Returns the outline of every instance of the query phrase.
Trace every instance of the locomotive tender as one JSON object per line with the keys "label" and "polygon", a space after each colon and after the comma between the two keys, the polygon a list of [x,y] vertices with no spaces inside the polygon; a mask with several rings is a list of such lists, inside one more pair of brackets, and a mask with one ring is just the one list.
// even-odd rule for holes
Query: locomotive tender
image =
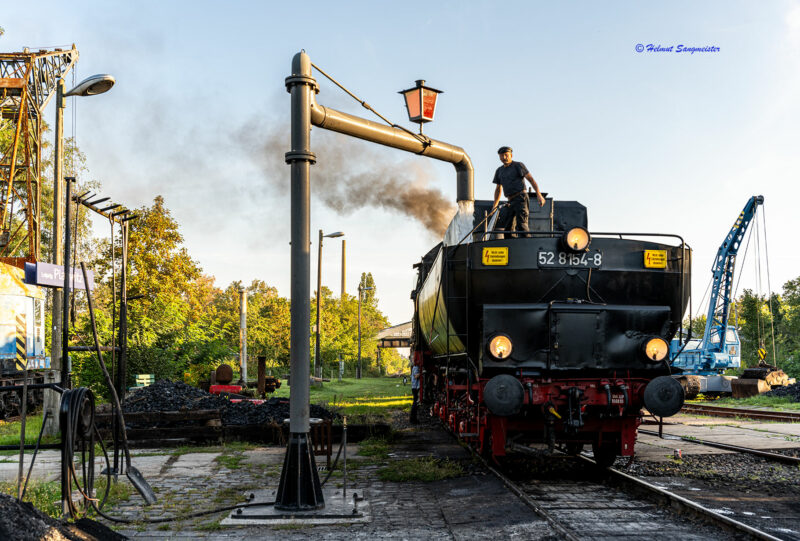
{"label": "locomotive tender", "polygon": [[451,232],[417,264],[418,280],[412,295],[415,306],[412,345],[413,361],[422,367],[421,399],[464,441],[484,453],[495,457],[505,455],[507,443],[546,443],[550,448],[559,443],[575,454],[589,443],[599,464],[610,465],[618,455],[632,456],[644,405],[654,415],[671,416],[683,405],[683,389],[669,374],[668,344],[679,328],[689,299],[691,251],[679,236],[655,234],[589,233],[586,208],[578,202],[548,200],[543,207],[532,203],[528,233],[518,233],[511,239],[492,231],[491,201],[475,201],[471,231],[453,243]]}

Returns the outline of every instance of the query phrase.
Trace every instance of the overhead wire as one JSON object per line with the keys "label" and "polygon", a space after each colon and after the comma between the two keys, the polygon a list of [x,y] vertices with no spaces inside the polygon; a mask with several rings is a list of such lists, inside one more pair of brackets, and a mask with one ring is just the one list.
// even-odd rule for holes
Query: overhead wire
{"label": "overhead wire", "polygon": [[774,314],[772,304],[772,292],[770,276],[769,257],[767,239],[767,232],[765,212],[762,205],[761,213],[763,225],[765,259],[767,276],[767,285],[769,294],[768,301],[770,316],[771,335],[772,343],[773,365],[777,366],[776,355],[774,320]]}
{"label": "overhead wire", "polygon": [[754,226],[756,238],[755,248],[756,250],[755,267],[756,281],[756,306],[757,328],[758,347],[762,348],[764,344],[763,340],[764,334],[764,323],[761,311],[762,301],[762,284],[761,261],[761,242],[760,227],[757,218],[754,222]]}
{"label": "overhead wire", "polygon": [[402,126],[392,122],[376,111],[373,107],[349,90],[318,66],[312,62],[311,66],[359,103],[365,108],[373,113],[391,127],[397,128],[402,130],[413,136],[425,146],[431,145],[430,139],[423,135],[415,133]]}

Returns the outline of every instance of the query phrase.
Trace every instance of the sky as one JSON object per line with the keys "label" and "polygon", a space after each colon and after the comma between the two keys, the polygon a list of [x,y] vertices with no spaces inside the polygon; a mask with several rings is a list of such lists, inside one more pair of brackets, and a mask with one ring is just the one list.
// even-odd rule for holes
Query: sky
{"label": "sky", "polygon": [[[158,194],[179,224],[190,254],[221,288],[235,281],[263,280],[289,296],[289,167],[281,162],[289,146],[289,98],[284,85],[293,55],[303,48],[312,61],[388,118],[411,129],[399,91],[412,86],[417,78],[442,91],[434,122],[425,125],[425,135],[464,148],[474,162],[476,199],[491,199],[498,147],[509,144],[545,192],[557,199],[579,201],[588,207],[590,231],[675,233],[694,249],[693,296],[697,313],[716,251],[750,195],[766,197],[760,222],[761,280],[757,280],[756,240],[740,263],[739,290],[779,291],[785,282],[800,276],[800,250],[796,249],[800,166],[800,1],[567,2],[325,2],[305,1],[300,9],[287,2],[135,1],[12,2],[0,0],[0,51],[76,45],[81,57],[68,85],[96,73],[112,73],[118,83],[107,95],[69,100],[65,133],[74,136],[88,159],[88,179],[100,180],[103,194],[132,207],[150,205]],[[416,277],[411,265],[440,240],[419,221],[390,207],[393,192],[411,186],[440,190],[444,201],[455,202],[455,171],[451,165],[314,129],[311,142],[318,159],[311,172],[312,281],[317,275],[317,231],[344,231],[347,244],[347,290],[353,295],[361,272],[373,273],[381,308],[393,324],[410,320],[413,309],[409,296]],[[316,72],[321,104],[374,120],[378,119]],[[322,281],[338,295],[341,276],[341,238],[324,242]],[[678,46],[719,48],[712,52],[677,52]],[[55,114],[52,102],[44,113],[51,122]]]}

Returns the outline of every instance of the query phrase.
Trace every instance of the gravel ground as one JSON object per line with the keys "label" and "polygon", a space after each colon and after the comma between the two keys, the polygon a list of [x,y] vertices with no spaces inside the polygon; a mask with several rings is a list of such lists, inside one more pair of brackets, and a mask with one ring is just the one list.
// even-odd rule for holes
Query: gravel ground
{"label": "gravel ground", "polygon": [[785,465],[750,455],[740,454],[692,455],[671,463],[652,463],[636,462],[626,471],[739,521],[767,532],[781,539],[800,541],[800,509],[797,504],[800,500],[800,468],[793,465]]}
{"label": "gravel ground", "polygon": [[687,456],[678,461],[664,463],[642,462],[635,461],[626,471],[635,475],[650,477],[678,477],[704,481],[725,489],[736,490],[746,493],[757,492],[769,495],[782,496],[791,494],[796,496],[796,500],[800,502],[800,468],[767,460],[756,456],[744,454],[711,454]]}

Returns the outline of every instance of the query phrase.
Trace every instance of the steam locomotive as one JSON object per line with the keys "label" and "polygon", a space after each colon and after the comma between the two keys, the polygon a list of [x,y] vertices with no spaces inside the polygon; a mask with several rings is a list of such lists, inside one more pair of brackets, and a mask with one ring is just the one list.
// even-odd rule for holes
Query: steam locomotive
{"label": "steam locomotive", "polygon": [[680,385],[669,376],[668,353],[670,341],[679,329],[690,294],[691,249],[675,234],[589,233],[586,207],[577,202],[547,199],[544,206],[532,204],[528,231],[513,235],[493,230],[492,201],[475,201],[470,227],[462,239],[440,242],[417,263],[418,279],[411,296],[414,303],[412,360],[421,367],[421,398],[460,438],[484,454],[495,457],[504,456],[509,443],[558,445],[575,454],[589,444],[599,465],[610,465],[618,455],[632,456],[644,405],[653,415],[671,416],[681,409],[684,394]]}

